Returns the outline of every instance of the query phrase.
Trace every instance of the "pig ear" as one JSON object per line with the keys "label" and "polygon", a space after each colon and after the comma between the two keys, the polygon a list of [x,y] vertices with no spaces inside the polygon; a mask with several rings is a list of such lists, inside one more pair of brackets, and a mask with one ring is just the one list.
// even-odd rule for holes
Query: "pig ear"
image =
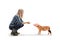
{"label": "pig ear", "polygon": [[32,24],[35,26],[36,26],[36,24]]}

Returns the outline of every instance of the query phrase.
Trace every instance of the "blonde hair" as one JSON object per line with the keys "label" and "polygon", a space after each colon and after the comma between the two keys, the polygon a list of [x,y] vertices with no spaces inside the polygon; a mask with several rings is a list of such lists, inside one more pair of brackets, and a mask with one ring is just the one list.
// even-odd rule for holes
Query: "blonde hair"
{"label": "blonde hair", "polygon": [[23,11],[23,9],[19,9],[18,12]]}

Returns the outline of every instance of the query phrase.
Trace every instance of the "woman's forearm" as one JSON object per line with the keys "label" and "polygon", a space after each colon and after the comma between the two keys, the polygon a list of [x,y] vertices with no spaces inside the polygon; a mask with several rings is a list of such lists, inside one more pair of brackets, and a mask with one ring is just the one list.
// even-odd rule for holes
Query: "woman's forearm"
{"label": "woman's forearm", "polygon": [[26,22],[21,23],[24,24],[26,24]]}
{"label": "woman's forearm", "polygon": [[24,22],[21,24],[30,24],[30,22]]}

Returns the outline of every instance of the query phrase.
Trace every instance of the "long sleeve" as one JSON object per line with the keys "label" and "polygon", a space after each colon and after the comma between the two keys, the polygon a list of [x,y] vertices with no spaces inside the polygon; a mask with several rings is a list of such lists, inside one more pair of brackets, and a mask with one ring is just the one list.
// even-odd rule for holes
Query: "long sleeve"
{"label": "long sleeve", "polygon": [[10,24],[9,27],[11,30],[14,28],[18,30],[20,28],[24,26],[24,24],[22,24],[23,20],[16,15],[13,17],[13,19]]}
{"label": "long sleeve", "polygon": [[11,20],[10,26],[14,26],[16,24],[17,18],[18,17],[14,16],[12,22]]}
{"label": "long sleeve", "polygon": [[13,19],[10,24],[10,26],[19,25],[17,24],[22,24],[23,20],[16,15],[13,17]]}

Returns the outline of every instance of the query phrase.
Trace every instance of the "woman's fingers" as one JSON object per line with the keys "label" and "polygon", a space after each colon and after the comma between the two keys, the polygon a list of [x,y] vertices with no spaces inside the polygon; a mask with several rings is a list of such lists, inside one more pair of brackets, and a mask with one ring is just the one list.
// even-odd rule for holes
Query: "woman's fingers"
{"label": "woman's fingers", "polygon": [[28,24],[30,24],[30,22],[25,22]]}

